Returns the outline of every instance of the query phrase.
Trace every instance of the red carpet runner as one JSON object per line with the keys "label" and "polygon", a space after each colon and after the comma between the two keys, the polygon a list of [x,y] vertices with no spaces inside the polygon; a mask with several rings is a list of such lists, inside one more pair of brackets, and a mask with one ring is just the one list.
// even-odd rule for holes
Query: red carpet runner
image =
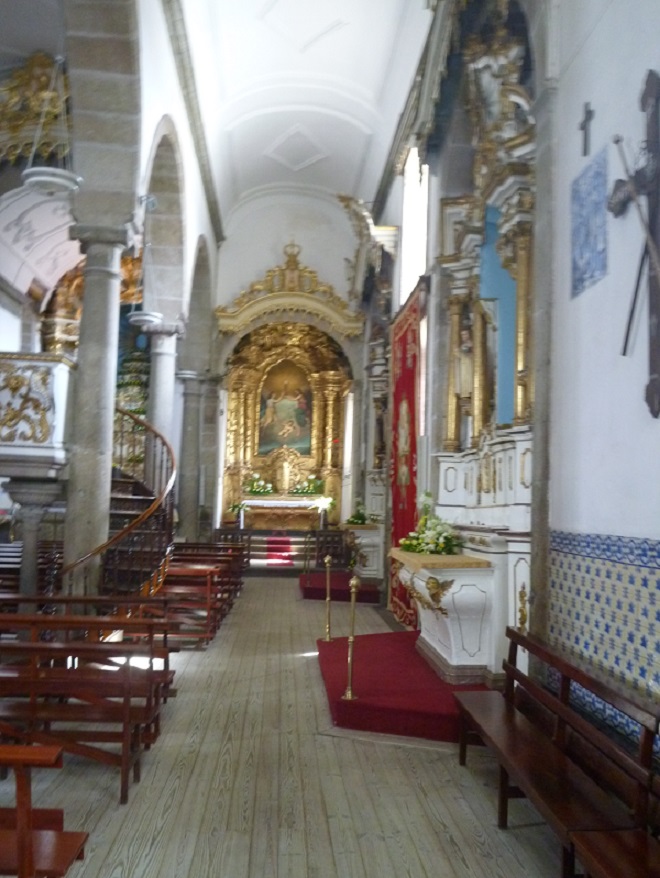
{"label": "red carpet runner", "polygon": [[267,566],[289,566],[293,565],[293,561],[291,557],[292,551],[290,538],[287,536],[268,536],[266,541],[267,561]]}
{"label": "red carpet runner", "polygon": [[349,701],[341,700],[347,686],[347,638],[339,638],[330,642],[318,640],[319,661],[334,724],[344,728],[454,742],[458,741],[458,714],[452,692],[464,689],[483,689],[482,685],[453,687],[441,680],[416,650],[417,630],[357,636],[354,643],[353,679],[352,690],[357,700]]}

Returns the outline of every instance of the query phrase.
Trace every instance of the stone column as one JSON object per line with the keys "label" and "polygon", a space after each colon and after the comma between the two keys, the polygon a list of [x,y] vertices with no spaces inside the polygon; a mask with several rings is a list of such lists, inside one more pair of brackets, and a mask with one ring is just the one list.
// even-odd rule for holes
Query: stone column
{"label": "stone column", "polygon": [[21,505],[20,513],[22,525],[22,550],[20,576],[20,593],[27,596],[36,594],[38,585],[38,548],[39,526],[47,509],[62,494],[62,484],[56,480],[21,478],[11,478],[7,484],[6,488],[13,501]]}
{"label": "stone column", "polygon": [[555,80],[547,80],[535,102],[534,111],[537,122],[537,146],[535,168],[537,210],[535,210],[532,269],[531,323],[533,328],[532,367],[533,374],[534,420],[531,525],[532,539],[530,578],[532,585],[530,601],[530,630],[543,637],[548,635],[549,578],[548,571],[550,544],[549,484],[551,480],[550,461],[550,422],[552,326],[552,306],[554,289],[558,289],[553,256],[556,251],[557,209],[554,186],[557,169],[557,145],[563,135],[563,127],[558,123],[557,102],[557,85]]}
{"label": "stone column", "polygon": [[[113,449],[113,431],[118,351],[121,253],[130,243],[127,227],[117,228],[92,227],[79,225],[72,228],[71,234],[80,240],[86,253],[84,306],[82,312],[71,430],[64,555],[65,565],[85,555],[103,543],[108,537]],[[96,592],[99,577],[91,572],[86,575],[81,573],[70,586],[73,593]]]}
{"label": "stone column", "polygon": [[166,325],[146,329],[147,333],[150,337],[150,374],[148,408],[147,420],[171,443],[172,439],[172,422],[174,398],[177,334],[176,328]]}
{"label": "stone column", "polygon": [[189,541],[197,541],[199,537],[200,452],[202,397],[202,382],[197,374],[192,371],[177,372],[176,378],[183,383],[183,402],[181,447],[179,463],[179,482],[178,499],[179,525],[178,529],[179,535]]}

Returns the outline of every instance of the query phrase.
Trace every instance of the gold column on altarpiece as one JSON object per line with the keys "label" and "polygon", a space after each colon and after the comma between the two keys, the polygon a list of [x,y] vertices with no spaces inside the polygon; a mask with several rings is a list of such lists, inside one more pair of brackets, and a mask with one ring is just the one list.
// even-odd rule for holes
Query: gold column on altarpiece
{"label": "gold column on altarpiece", "polygon": [[[527,219],[513,223],[500,240],[498,247],[503,266],[507,269],[516,282],[515,370],[514,415],[514,424],[522,425],[530,423],[533,403],[533,380],[530,369],[532,340],[530,325],[533,236],[532,225]],[[525,202],[525,210],[532,209],[529,203]]]}
{"label": "gold column on altarpiece", "polygon": [[245,438],[247,434],[245,415],[245,402],[246,392],[244,386],[239,386],[234,390],[236,417],[236,444],[235,448],[236,458],[236,463],[242,466],[246,460],[245,455]]}
{"label": "gold column on altarpiece", "polygon": [[335,469],[338,464],[338,453],[339,443],[334,440],[340,439],[341,401],[345,388],[346,380],[343,374],[339,372],[327,372],[323,374],[323,381],[325,405],[325,415],[324,446],[323,465],[328,469]]}
{"label": "gold column on altarpiece", "polygon": [[446,433],[444,445],[444,450],[453,452],[460,450],[460,405],[456,383],[456,371],[454,367],[454,360],[460,344],[460,323],[464,297],[452,297],[449,301],[450,329],[449,349],[450,353],[449,366],[447,373],[447,402]]}
{"label": "gold column on altarpiece", "polygon": [[477,446],[487,421],[488,397],[486,382],[486,318],[481,304],[478,299],[473,306],[473,379],[472,406],[472,445]]}
{"label": "gold column on altarpiece", "polygon": [[532,260],[532,227],[530,222],[522,222],[517,225],[515,241],[516,263],[515,269],[517,302],[516,313],[516,385],[514,419],[514,425],[530,423],[533,404],[533,376],[530,368],[532,340],[530,327]]}

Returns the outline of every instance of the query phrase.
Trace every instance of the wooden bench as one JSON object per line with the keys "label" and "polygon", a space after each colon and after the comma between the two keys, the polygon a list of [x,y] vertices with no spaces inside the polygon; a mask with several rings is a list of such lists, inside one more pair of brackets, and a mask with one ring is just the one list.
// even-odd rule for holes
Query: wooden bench
{"label": "wooden bench", "polygon": [[187,543],[175,543],[173,547],[172,559],[173,563],[206,563],[222,565],[223,571],[223,580],[230,606],[240,593],[243,583],[243,576],[245,569],[249,566],[245,546],[240,543]]}
{"label": "wooden bench", "polygon": [[[120,803],[127,802],[131,769],[135,782],[140,780],[141,751],[157,737],[160,705],[155,693],[158,687],[152,678],[153,649],[144,644],[110,643],[92,643],[87,641],[45,642],[10,641],[0,640],[0,731],[20,742],[57,745],[64,750],[120,769]],[[144,667],[134,667],[136,659],[144,663]]]}
{"label": "wooden bench", "polygon": [[34,878],[40,876],[64,876],[75,860],[83,858],[88,834],[84,832],[63,831],[63,815],[61,809],[36,809],[32,808],[31,774],[32,768],[49,767],[62,767],[62,751],[60,747],[0,744],[0,766],[13,768],[16,787],[16,808],[0,808],[0,875],[15,875],[19,878]]}
{"label": "wooden bench", "polygon": [[[637,830],[645,834],[655,806],[649,805],[656,796],[653,786],[653,754],[657,739],[659,706],[644,701],[595,676],[576,657],[560,654],[536,637],[508,627],[509,653],[504,665],[506,691],[455,692],[461,720],[459,747],[459,764],[465,764],[468,742],[481,741],[490,748],[499,762],[498,827],[507,828],[509,799],[527,797],[554,831],[562,845],[562,878],[575,876],[575,838],[597,833]],[[598,721],[586,705],[594,700],[640,728],[637,742]],[[545,678],[526,675],[517,665],[519,649],[524,649],[542,665]],[[632,871],[601,874],[625,876],[636,874]]]}
{"label": "wooden bench", "polygon": [[178,625],[178,630],[172,635],[179,639],[196,641],[205,645],[212,640],[232,604],[227,592],[225,579],[227,571],[226,565],[215,561],[209,562],[185,560],[173,561],[170,564],[162,586],[157,594],[168,599],[168,617]]}
{"label": "wooden bench", "polygon": [[[145,643],[150,649],[152,657],[150,679],[156,688],[154,695],[159,702],[175,695],[177,690],[173,687],[174,673],[170,666],[170,652],[178,650],[168,640],[173,626],[168,616],[166,599],[142,599],[124,600],[120,597],[107,603],[105,598],[55,597],[32,596],[21,600],[23,606],[35,605],[41,607],[43,611],[32,613],[4,612],[4,601],[0,597],[0,638],[24,633],[33,642],[55,638],[66,641],[85,639],[94,642],[110,640],[114,643],[127,641]],[[79,615],[66,612],[70,607],[96,611],[111,610],[111,612],[87,613]],[[44,612],[42,607],[47,607],[50,612]],[[64,613],[51,611],[63,609]],[[131,607],[132,615],[126,615]]]}

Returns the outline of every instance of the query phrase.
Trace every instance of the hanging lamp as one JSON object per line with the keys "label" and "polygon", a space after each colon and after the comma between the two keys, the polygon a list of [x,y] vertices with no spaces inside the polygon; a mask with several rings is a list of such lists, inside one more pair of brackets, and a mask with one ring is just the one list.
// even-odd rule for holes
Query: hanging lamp
{"label": "hanging lamp", "polygon": [[[155,310],[142,310],[132,309],[127,318],[130,324],[144,330],[150,327],[154,327],[163,323],[163,314]],[[147,274],[147,264],[151,264],[151,270],[149,274],[154,276],[151,278],[153,285],[153,298],[157,302],[155,278],[155,274],[153,271],[153,263],[150,256],[151,252],[151,247],[150,243],[146,243],[143,250],[142,261],[142,276],[141,280],[142,294],[142,301],[143,307],[145,300],[145,282]]]}
{"label": "hanging lamp", "polygon": [[[23,183],[26,187],[48,196],[65,195],[72,194],[78,190],[84,180],[69,167],[71,155],[67,113],[67,98],[64,74],[64,57],[55,56],[48,89],[43,92],[40,116],[35,132],[31,153],[27,165],[21,175]],[[62,126],[60,144],[54,151],[61,153],[62,167],[50,165],[35,165],[34,161],[44,134],[44,129],[47,117]]]}

